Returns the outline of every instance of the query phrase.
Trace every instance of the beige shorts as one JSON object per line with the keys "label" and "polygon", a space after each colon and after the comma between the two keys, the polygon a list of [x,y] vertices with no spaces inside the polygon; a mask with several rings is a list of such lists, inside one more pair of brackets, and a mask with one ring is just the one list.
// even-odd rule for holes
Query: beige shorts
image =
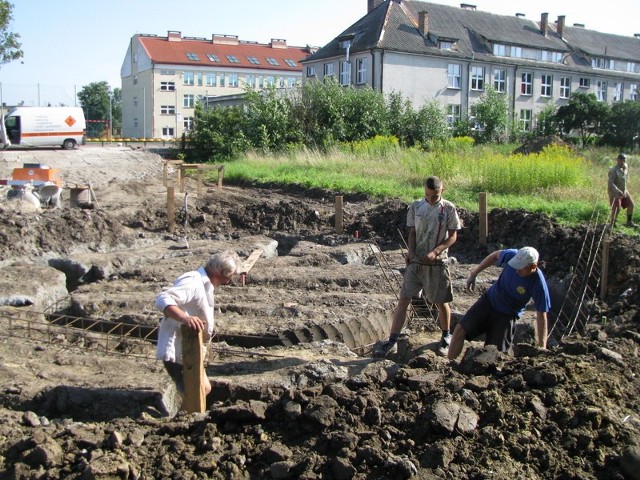
{"label": "beige shorts", "polygon": [[400,293],[401,298],[412,298],[418,295],[421,290],[427,301],[435,304],[450,303],[453,299],[452,287],[449,270],[447,264],[423,265],[424,264],[411,263],[405,271],[403,283]]}

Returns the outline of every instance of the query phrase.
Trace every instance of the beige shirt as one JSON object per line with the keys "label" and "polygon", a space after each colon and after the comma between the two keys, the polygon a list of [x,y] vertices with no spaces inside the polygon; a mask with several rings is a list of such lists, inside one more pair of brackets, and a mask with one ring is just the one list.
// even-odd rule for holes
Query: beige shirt
{"label": "beige shirt", "polygon": [[[432,206],[425,198],[412,203],[407,214],[407,227],[416,229],[416,241],[415,254],[414,258],[423,258],[438,245],[442,243],[445,239],[449,237],[449,230],[461,230],[461,222],[455,207],[452,202],[442,199]],[[443,250],[438,257],[439,262],[448,259],[448,250]]]}
{"label": "beige shirt", "polygon": [[610,168],[608,175],[608,193],[611,201],[615,198],[621,198],[627,196],[627,186],[629,169],[626,162],[622,168],[617,164]]}

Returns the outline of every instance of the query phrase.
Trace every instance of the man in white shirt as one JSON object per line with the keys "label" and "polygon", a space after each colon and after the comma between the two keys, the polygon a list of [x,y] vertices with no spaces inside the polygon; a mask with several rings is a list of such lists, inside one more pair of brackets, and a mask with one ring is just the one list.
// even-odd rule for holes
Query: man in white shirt
{"label": "man in white shirt", "polygon": [[[167,371],[175,383],[178,392],[184,393],[181,325],[185,325],[197,331],[204,331],[204,347],[203,358],[214,331],[214,291],[216,287],[228,284],[241,268],[241,261],[238,255],[232,251],[225,251],[211,257],[204,267],[182,274],[171,287],[158,294],[155,300],[155,305],[165,314],[160,324],[156,354],[156,358],[163,361]],[[210,393],[212,387],[208,378],[204,374],[203,381],[206,395]]]}

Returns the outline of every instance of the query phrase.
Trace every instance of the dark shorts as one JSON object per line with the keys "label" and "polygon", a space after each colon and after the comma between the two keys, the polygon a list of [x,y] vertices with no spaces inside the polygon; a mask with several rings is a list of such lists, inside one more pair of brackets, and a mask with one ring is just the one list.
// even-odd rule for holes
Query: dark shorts
{"label": "dark shorts", "polygon": [[165,369],[175,383],[177,391],[181,394],[183,394],[185,389],[184,383],[183,370],[183,366],[177,363],[168,361],[163,361]]}
{"label": "dark shorts", "polygon": [[517,318],[512,314],[506,314],[499,312],[493,308],[486,293],[484,293],[466,313],[463,317],[460,322],[465,331],[465,336],[467,340],[472,340],[483,334],[486,334],[485,345],[495,345],[501,352],[507,352],[512,345],[515,332],[515,327]]}
{"label": "dark shorts", "polygon": [[627,209],[629,207],[630,203],[628,197],[619,197],[617,198],[613,198],[611,201],[611,206],[615,208]]}

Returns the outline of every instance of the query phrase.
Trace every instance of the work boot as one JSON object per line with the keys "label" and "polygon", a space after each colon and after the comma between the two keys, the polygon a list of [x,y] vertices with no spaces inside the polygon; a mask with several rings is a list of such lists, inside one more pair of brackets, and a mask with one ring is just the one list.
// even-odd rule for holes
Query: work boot
{"label": "work boot", "polygon": [[396,341],[388,340],[379,341],[374,345],[373,352],[373,356],[376,358],[383,358],[389,355],[396,354],[398,350],[397,343]]}

